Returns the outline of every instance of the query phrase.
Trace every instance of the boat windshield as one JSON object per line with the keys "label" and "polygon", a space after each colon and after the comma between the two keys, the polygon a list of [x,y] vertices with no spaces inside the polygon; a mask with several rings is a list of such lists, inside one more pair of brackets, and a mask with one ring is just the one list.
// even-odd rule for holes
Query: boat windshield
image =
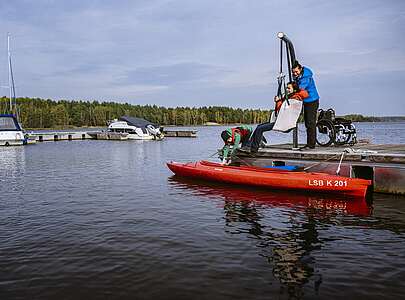
{"label": "boat windshield", "polygon": [[0,131],[3,130],[19,130],[19,129],[16,125],[14,119],[11,117],[0,117]]}

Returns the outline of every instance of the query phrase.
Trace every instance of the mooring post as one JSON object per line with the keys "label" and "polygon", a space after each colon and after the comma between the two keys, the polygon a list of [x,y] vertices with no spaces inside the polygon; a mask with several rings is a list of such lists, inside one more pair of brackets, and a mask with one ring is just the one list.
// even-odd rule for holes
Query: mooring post
{"label": "mooring post", "polygon": [[293,130],[293,150],[295,150],[299,149],[298,146],[298,131],[297,124]]}

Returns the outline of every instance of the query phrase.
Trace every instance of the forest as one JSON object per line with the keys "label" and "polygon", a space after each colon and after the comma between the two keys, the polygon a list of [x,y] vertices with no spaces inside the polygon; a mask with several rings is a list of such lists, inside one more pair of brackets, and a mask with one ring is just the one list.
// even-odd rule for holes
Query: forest
{"label": "forest", "polygon": [[[124,115],[144,118],[159,125],[175,125],[180,126],[203,125],[209,122],[213,122],[221,124],[230,124],[243,123],[250,124],[266,122],[269,118],[271,110],[230,108],[218,106],[202,107],[183,107],[169,108],[153,105],[134,105],[126,103],[87,101],[71,101],[63,100],[55,101],[50,99],[30,98],[17,98],[16,100],[20,121],[24,128],[57,128],[80,127],[105,126],[108,121]],[[0,100],[0,113],[5,113],[9,112],[9,98],[3,96]]]}
{"label": "forest", "polygon": [[[57,101],[49,99],[31,98],[17,98],[16,101],[21,123],[24,128],[63,128],[80,127],[105,126],[109,120],[115,119],[124,115],[144,118],[152,122],[162,126],[172,125],[181,126],[190,126],[203,125],[208,122],[212,122],[222,124],[253,124],[262,123],[268,121],[272,110],[249,109],[233,108],[220,106],[198,107],[180,107],[170,108],[153,105],[135,105],[127,103],[88,101],[75,101],[61,100]],[[405,117],[379,117],[365,116],[358,114],[352,114],[343,116],[355,122],[405,121]],[[0,113],[9,113],[9,98],[5,97],[0,97]],[[301,114],[300,120],[302,123],[303,119]]]}

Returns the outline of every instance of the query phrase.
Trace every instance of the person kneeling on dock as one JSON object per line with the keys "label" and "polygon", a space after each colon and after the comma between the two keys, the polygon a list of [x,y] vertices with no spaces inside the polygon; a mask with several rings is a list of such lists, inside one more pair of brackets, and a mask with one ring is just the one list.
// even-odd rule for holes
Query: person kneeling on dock
{"label": "person kneeling on dock", "polygon": [[221,132],[221,137],[225,144],[222,149],[222,153],[223,157],[222,162],[223,164],[227,164],[231,163],[237,149],[246,145],[253,131],[253,127],[246,125],[242,125],[240,126],[227,129]]}
{"label": "person kneeling on dock", "polygon": [[[286,87],[287,97],[281,98],[277,96],[274,97],[275,105],[275,109],[274,113],[276,117],[284,101],[290,99],[300,100],[301,101],[309,96],[308,92],[304,89],[300,89],[296,82],[289,82]],[[257,126],[252,135],[250,140],[247,144],[250,149],[243,148],[242,150],[253,152],[257,152],[260,146],[260,144],[263,139],[263,132],[269,131],[273,129],[276,120],[269,120],[271,121],[257,125]]]}

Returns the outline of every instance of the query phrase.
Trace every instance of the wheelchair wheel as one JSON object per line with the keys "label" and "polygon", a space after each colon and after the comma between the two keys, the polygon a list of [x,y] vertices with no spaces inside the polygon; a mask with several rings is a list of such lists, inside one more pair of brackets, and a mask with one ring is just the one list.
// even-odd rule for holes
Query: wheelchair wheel
{"label": "wheelchair wheel", "polygon": [[335,137],[336,135],[333,123],[329,120],[323,119],[317,122],[317,127],[316,125],[317,132],[316,141],[318,145],[323,146],[329,146],[335,141]]}
{"label": "wheelchair wheel", "polygon": [[343,145],[349,143],[350,140],[352,136],[352,134],[351,130],[345,126],[341,124],[339,124],[335,126],[336,135],[335,138],[335,144],[338,145]]}

